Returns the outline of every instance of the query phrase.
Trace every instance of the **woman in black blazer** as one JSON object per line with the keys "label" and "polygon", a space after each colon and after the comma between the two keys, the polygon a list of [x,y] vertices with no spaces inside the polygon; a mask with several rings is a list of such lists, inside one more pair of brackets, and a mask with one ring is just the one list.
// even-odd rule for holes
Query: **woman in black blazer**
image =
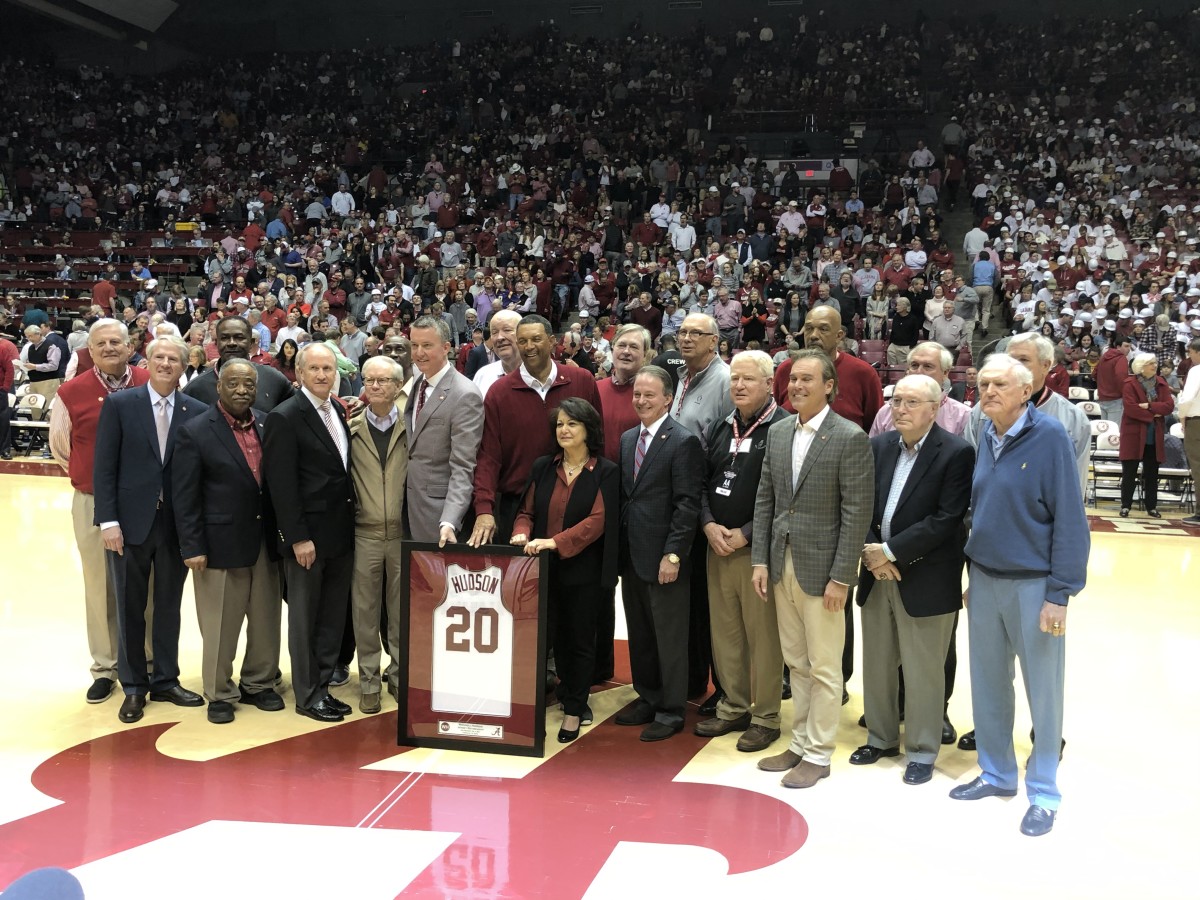
{"label": "woman in black blazer", "polygon": [[536,459],[519,515],[514,523],[511,544],[524,547],[527,554],[551,553],[549,585],[551,633],[560,685],[557,692],[565,714],[557,739],[565,744],[577,738],[581,724],[592,724],[592,713],[587,703],[594,667],[597,617],[602,604],[610,598],[618,578],[619,470],[615,463],[603,457],[603,430],[601,416],[591,404],[579,398],[567,398],[554,412],[551,422],[560,453]]}

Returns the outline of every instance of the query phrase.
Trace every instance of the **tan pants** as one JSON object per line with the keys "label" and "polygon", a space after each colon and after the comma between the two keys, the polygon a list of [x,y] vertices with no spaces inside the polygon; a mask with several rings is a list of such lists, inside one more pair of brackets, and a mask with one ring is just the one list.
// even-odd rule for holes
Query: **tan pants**
{"label": "tan pants", "polygon": [[907,355],[912,350],[911,346],[901,346],[892,344],[887,347],[887,362],[889,367],[903,367],[907,366]]}
{"label": "tan pants", "polygon": [[794,711],[793,734],[790,749],[807,761],[820,766],[829,765],[835,745],[840,716],[843,681],[841,664],[845,637],[845,616],[843,611],[832,612],[825,610],[823,597],[806,594],[797,582],[790,550],[785,553],[785,563],[782,578],[774,587],[778,625],[783,659],[790,669]]}
{"label": "tan pants", "polygon": [[202,660],[201,667],[204,696],[210,701],[235,702],[240,699],[240,692],[233,679],[233,667],[243,623],[246,623],[246,646],[240,674],[241,686],[252,693],[274,688],[279,664],[281,640],[281,584],[279,563],[270,560],[264,544],[253,567],[223,569],[209,568],[193,574],[197,618],[202,639]]}
{"label": "tan pants", "polygon": [[986,331],[988,329],[990,320],[993,313],[993,307],[995,300],[995,292],[993,287],[981,285],[974,288],[979,297],[980,320],[982,328]]}
{"label": "tan pants", "polygon": [[905,683],[905,749],[908,762],[933,764],[939,754],[945,701],[945,659],[955,621],[954,613],[914,618],[905,610],[898,586],[894,581],[876,581],[861,611],[863,656],[864,710],[868,725],[868,744],[883,749],[899,747],[899,665],[903,667]]}
{"label": "tan pants", "polygon": [[[356,535],[353,577],[351,588],[351,612],[359,669],[360,691],[364,693],[381,693],[380,663],[382,650],[380,643],[381,604],[386,596],[388,619],[387,652],[393,662],[398,658],[401,582],[401,539],[382,540]],[[399,689],[399,672],[392,667],[389,671],[389,681],[392,688]]]}
{"label": "tan pants", "polygon": [[[117,680],[117,650],[118,644],[115,594],[107,573],[104,547],[99,528],[94,525],[94,495],[75,490],[72,501],[72,524],[80,558],[84,589],[85,623],[90,654],[93,660],[91,671],[93,679],[104,678]],[[146,653],[148,661],[153,658],[151,642],[153,615],[153,599],[151,586],[146,609]]]}
{"label": "tan pants", "polygon": [[773,592],[769,591],[766,602],[758,596],[753,587],[749,547],[743,547],[727,557],[720,557],[710,549],[707,558],[708,592],[713,658],[723,693],[717,707],[717,717],[731,721],[751,711],[753,723],[771,729],[780,729],[782,658]]}
{"label": "tan pants", "polygon": [[50,404],[58,389],[62,385],[62,380],[57,378],[29,383],[29,392],[45,396],[46,403],[44,409],[33,411],[32,417],[34,421],[40,421],[48,419]]}

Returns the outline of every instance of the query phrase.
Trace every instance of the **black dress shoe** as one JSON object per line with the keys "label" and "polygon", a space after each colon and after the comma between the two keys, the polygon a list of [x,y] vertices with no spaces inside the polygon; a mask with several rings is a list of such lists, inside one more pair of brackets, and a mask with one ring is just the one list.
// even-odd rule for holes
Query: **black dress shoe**
{"label": "black dress shoe", "polygon": [[699,715],[710,717],[715,715],[718,703],[723,697],[723,692],[719,691],[714,691],[707,699],[702,702],[698,708]]}
{"label": "black dress shoe", "polygon": [[844,687],[842,693],[841,705],[847,705],[849,701],[849,695],[847,690]]}
{"label": "black dress shoe", "polygon": [[150,701],[172,703],[178,706],[191,707],[204,706],[204,700],[200,695],[183,688],[178,684],[167,690],[163,691],[150,691],[149,696]]}
{"label": "black dress shoe", "polygon": [[250,692],[244,688],[240,688],[240,703],[252,705],[263,711],[279,711],[284,709],[285,705],[279,694],[271,688],[256,692]]}
{"label": "black dress shoe", "polygon": [[614,720],[617,725],[628,726],[636,726],[645,725],[654,721],[654,709],[647,703],[639,698],[635,703],[623,710],[615,716]]}
{"label": "black dress shoe", "polygon": [[342,686],[348,683],[350,678],[349,667],[340,665],[335,667],[332,673],[329,684],[332,686]]}
{"label": "black dress shoe", "polygon": [[906,784],[917,785],[925,783],[931,780],[934,768],[932,764],[926,764],[914,762],[909,762],[904,773],[903,780]]}
{"label": "black dress shoe", "polygon": [[226,701],[211,701],[208,706],[207,714],[207,718],[210,723],[217,724],[225,724],[234,722],[234,708],[232,704]]}
{"label": "black dress shoe", "polygon": [[976,734],[973,729],[965,733],[960,737],[957,745],[960,750],[971,752],[976,752]]}
{"label": "black dress shoe", "polygon": [[1200,527],[1200,515],[1193,515],[1184,518],[1181,520],[1184,525],[1195,527]]}
{"label": "black dress shoe", "polygon": [[1151,518],[1160,519],[1162,518],[1162,514],[1156,509],[1147,510],[1147,515],[1151,517]]}
{"label": "black dress shoe", "polygon": [[146,700],[146,696],[141,694],[131,694],[126,696],[120,708],[118,716],[120,721],[127,724],[136,722],[143,718]]}
{"label": "black dress shoe", "polygon": [[981,777],[977,777],[965,785],[958,785],[949,792],[949,798],[957,800],[971,801],[995,796],[1002,797],[1014,797],[1017,793],[1016,789],[1003,789],[995,786],[985,781]]}
{"label": "black dress shoe", "polygon": [[102,677],[94,680],[86,694],[86,699],[89,704],[97,704],[106,701],[113,692],[115,684],[114,680],[106,677]]}
{"label": "black dress shoe", "polygon": [[644,742],[655,742],[664,740],[673,736],[681,731],[683,726],[682,723],[673,726],[660,723],[655,721],[650,723],[642,732],[639,739]]}
{"label": "black dress shoe", "polygon": [[324,703],[344,716],[352,714],[352,707],[329,694],[324,697]]}
{"label": "black dress shoe", "polygon": [[1129,517],[1130,513],[1130,508],[1121,508],[1119,513],[1120,517],[1125,518]]}
{"label": "black dress shoe", "polygon": [[338,722],[343,721],[344,715],[323,700],[307,708],[299,706],[295,708],[297,714],[311,718],[323,722]]}
{"label": "black dress shoe", "polygon": [[785,670],[781,691],[781,700],[787,700],[792,698],[792,688],[790,682],[790,678],[787,672]]}
{"label": "black dress shoe", "polygon": [[850,755],[849,762],[853,765],[870,765],[875,763],[881,758],[898,756],[900,752],[898,748],[878,748],[871,745],[863,745]]}
{"label": "black dress shoe", "polygon": [[1040,836],[1049,832],[1053,826],[1056,812],[1036,805],[1031,805],[1024,816],[1020,826],[1021,833],[1028,836]]}
{"label": "black dress shoe", "polygon": [[948,715],[944,715],[942,728],[941,741],[941,745],[950,745],[954,743],[957,737],[957,731],[949,720]]}
{"label": "black dress shoe", "polygon": [[[581,728],[577,727],[573,730],[569,730],[561,726],[557,736],[558,743],[568,743],[572,742],[578,738]],[[582,726],[582,718],[580,723]]]}

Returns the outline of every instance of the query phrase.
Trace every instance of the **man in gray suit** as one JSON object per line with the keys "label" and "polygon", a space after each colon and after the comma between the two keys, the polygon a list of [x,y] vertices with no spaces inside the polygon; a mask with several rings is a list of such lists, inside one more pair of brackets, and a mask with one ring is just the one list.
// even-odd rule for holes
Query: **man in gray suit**
{"label": "man in gray suit", "polygon": [[421,316],[410,328],[412,360],[419,373],[413,385],[404,412],[409,454],[405,494],[408,535],[415,541],[455,543],[472,500],[474,469],[483,429],[483,400],[474,385],[448,362],[451,343],[449,329],[445,321],[435,316]]}
{"label": "man in gray suit", "polygon": [[641,424],[623,433],[621,443],[621,553],[622,593],[628,629],[631,672],[638,699],[614,718],[618,725],[644,726],[641,741],[663,741],[683,728],[686,696],[689,608],[689,559],[698,525],[704,464],[699,438],[668,415],[674,391],[669,372],[657,366],[644,366],[635,378],[632,401]]}
{"label": "man in gray suit", "polygon": [[863,430],[828,408],[837,395],[837,373],[832,360],[822,351],[809,349],[797,355],[789,377],[788,397],[798,416],[775,423],[770,429],[756,500],[751,544],[754,587],[765,601],[769,582],[773,583],[783,658],[790,670],[794,709],[793,737],[788,749],[757,764],[763,771],[784,772],[783,786],[806,789],[828,775],[840,712],[843,685],[841,659],[845,635],[844,609],[850,584],[857,578],[859,558],[870,526],[874,496],[874,464],[869,442]]}

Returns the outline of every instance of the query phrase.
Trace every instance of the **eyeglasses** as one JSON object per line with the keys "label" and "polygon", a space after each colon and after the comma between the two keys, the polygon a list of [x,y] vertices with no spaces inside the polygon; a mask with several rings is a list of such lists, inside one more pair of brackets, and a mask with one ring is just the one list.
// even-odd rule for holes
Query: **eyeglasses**
{"label": "eyeglasses", "polygon": [[366,386],[385,385],[389,383],[394,383],[395,380],[391,378],[364,378],[362,383]]}
{"label": "eyeglasses", "polygon": [[715,333],[692,329],[682,329],[677,332],[677,337],[682,338],[697,338],[709,336],[714,337],[719,336]]}
{"label": "eyeglasses", "polygon": [[925,403],[934,403],[937,401],[894,397],[888,400],[888,404],[894,409],[904,409],[910,411],[915,410]]}

